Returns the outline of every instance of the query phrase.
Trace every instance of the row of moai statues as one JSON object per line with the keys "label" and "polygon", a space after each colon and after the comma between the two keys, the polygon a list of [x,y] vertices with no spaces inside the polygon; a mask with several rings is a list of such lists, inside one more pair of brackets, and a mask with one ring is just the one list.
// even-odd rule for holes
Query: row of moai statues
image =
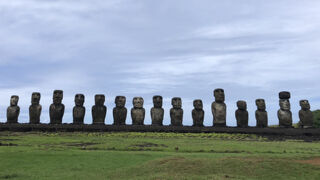
{"label": "row of moai statues", "polygon": [[[226,127],[226,114],[227,108],[225,102],[225,94],[223,89],[215,89],[214,92],[215,101],[212,103],[213,125],[219,127]],[[279,102],[280,108],[278,111],[279,127],[289,128],[292,127],[292,114],[290,110],[290,93],[285,91],[279,93]],[[65,107],[62,103],[63,95],[63,90],[55,90],[53,94],[53,102],[50,106],[49,110],[50,118],[50,124],[61,124],[63,118]],[[95,104],[92,108],[92,116],[93,124],[105,124],[105,120],[107,111],[107,107],[104,105],[105,97],[102,93],[95,95]],[[126,125],[127,110],[125,106],[126,102],[126,96],[117,96],[115,99],[116,106],[113,110],[114,125]],[[142,97],[133,97],[133,107],[131,110],[132,125],[144,125],[145,111],[143,107],[144,101]],[[171,126],[182,126],[183,117],[182,100],[178,97],[174,97],[172,100],[172,107],[170,110]],[[164,109],[162,108],[163,100],[162,96],[154,96],[153,101],[154,107],[152,107],[150,112],[152,121],[152,125],[163,125]],[[73,109],[73,124],[83,124],[86,110],[84,106],[85,96],[82,94],[75,94],[75,106]],[[32,103],[29,108],[29,116],[31,125],[40,123],[40,118],[42,107],[40,104],[40,93],[36,92],[32,94],[31,103]],[[301,110],[299,111],[300,127],[305,128],[309,128],[313,126],[313,116],[310,110],[310,103],[306,100],[301,100],[300,102]],[[255,113],[256,122],[256,126],[261,128],[268,127],[268,116],[264,99],[257,99],[256,102],[257,109]],[[237,102],[238,109],[236,110],[235,115],[238,127],[248,127],[248,123],[249,117],[247,109],[247,103],[241,100]],[[197,126],[202,127],[205,113],[203,109],[203,105],[202,100],[198,99],[193,101],[194,108],[192,111],[193,126]],[[7,110],[7,123],[17,123],[20,110],[18,104],[19,96],[11,96],[10,105]]]}

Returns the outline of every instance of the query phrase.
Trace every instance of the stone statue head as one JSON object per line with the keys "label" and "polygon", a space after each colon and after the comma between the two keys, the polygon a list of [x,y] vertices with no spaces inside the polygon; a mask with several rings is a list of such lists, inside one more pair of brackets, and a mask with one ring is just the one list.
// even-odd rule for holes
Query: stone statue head
{"label": "stone statue head", "polygon": [[196,110],[200,110],[203,109],[203,105],[202,101],[203,100],[197,99],[193,101],[193,105]]}
{"label": "stone statue head", "polygon": [[31,100],[31,104],[34,105],[38,105],[40,102],[41,94],[38,92],[33,92],[32,95]]}
{"label": "stone statue head", "polygon": [[156,95],[157,96],[153,96],[153,103],[155,108],[162,108],[163,100],[162,96]]}
{"label": "stone statue head", "polygon": [[75,105],[78,106],[83,106],[85,100],[85,96],[82,94],[76,94],[75,97],[74,102],[75,100]]}
{"label": "stone statue head", "polygon": [[239,110],[247,110],[247,105],[246,101],[245,101],[239,100],[241,101],[237,101],[237,106]]}
{"label": "stone statue head", "polygon": [[115,101],[116,107],[125,107],[126,99],[126,97],[124,96],[116,96]]}
{"label": "stone statue head", "polygon": [[14,95],[12,96],[11,97],[10,102],[10,106],[17,106],[18,105],[19,97],[20,96]]}
{"label": "stone statue head", "polygon": [[259,111],[260,110],[266,110],[266,106],[265,101],[264,99],[256,99],[256,105]]}
{"label": "stone statue head", "polygon": [[61,90],[54,90],[53,95],[53,103],[56,104],[61,104],[62,103],[63,95],[63,91]]}
{"label": "stone statue head", "polygon": [[220,88],[216,89],[215,88],[214,93],[215,101],[219,103],[221,103],[225,101],[225,97],[224,90]]}
{"label": "stone statue head", "polygon": [[133,104],[134,108],[143,108],[144,99],[141,97],[134,97],[133,100]]}
{"label": "stone statue head", "polygon": [[280,109],[284,111],[290,111],[290,101],[287,99],[280,99],[279,101]]}
{"label": "stone statue head", "polygon": [[173,108],[178,109],[180,109],[182,106],[182,101],[180,97],[175,97],[173,98],[172,99],[172,103],[171,103],[173,107]]}
{"label": "stone statue head", "polygon": [[105,95],[101,94],[96,94],[95,97],[95,105],[102,106],[104,105],[105,99]]}
{"label": "stone statue head", "polygon": [[300,105],[302,109],[303,110],[310,110],[310,105],[308,101],[309,100],[302,100],[300,101]]}

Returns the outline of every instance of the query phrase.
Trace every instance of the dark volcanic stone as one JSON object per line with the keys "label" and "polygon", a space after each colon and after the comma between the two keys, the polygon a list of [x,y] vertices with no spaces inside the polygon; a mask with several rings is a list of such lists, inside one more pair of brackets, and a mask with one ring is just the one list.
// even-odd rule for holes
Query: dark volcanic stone
{"label": "dark volcanic stone", "polygon": [[225,98],[224,90],[219,88],[217,89],[215,89],[214,92],[215,101],[213,102],[211,107],[213,116],[213,126],[221,127],[225,127],[226,125],[226,112],[227,108],[225,102],[224,104]]}
{"label": "dark volcanic stone", "polygon": [[7,123],[18,123],[18,118],[20,111],[20,107],[18,105],[19,97],[16,95],[12,95],[10,101],[10,105],[7,109]]}
{"label": "dark volcanic stone", "polygon": [[73,109],[73,123],[76,124],[84,124],[84,120],[86,109],[83,105],[85,101],[85,96],[82,94],[76,94],[75,97],[74,102],[75,100],[75,105]]}
{"label": "dark volcanic stone", "polygon": [[311,111],[310,110],[310,105],[308,101],[309,100],[301,100],[300,102],[301,110],[299,112],[300,124],[299,122],[300,126],[300,127],[305,128],[312,128],[313,126],[313,115]]}
{"label": "dark volcanic stone", "polygon": [[126,124],[127,110],[125,107],[126,99],[126,97],[124,96],[118,96],[115,98],[115,102],[116,106],[113,110],[114,125],[124,125]]}
{"label": "dark volcanic stone", "polygon": [[248,127],[248,118],[249,118],[248,116],[247,105],[245,101],[238,101],[237,104],[238,109],[236,110],[235,114],[237,122],[237,126],[240,127],[245,128],[243,127]]}
{"label": "dark volcanic stone", "polygon": [[153,98],[153,102],[154,106],[155,107],[151,108],[150,113],[151,113],[152,125],[158,125],[162,126],[163,124],[164,113],[164,109],[162,108],[163,100],[162,96],[154,96]]}
{"label": "dark volcanic stone", "polygon": [[93,124],[105,124],[105,119],[107,111],[107,107],[104,105],[105,99],[105,95],[101,94],[97,94],[96,96],[95,94],[95,104],[92,108],[92,114]]}
{"label": "dark volcanic stone", "polygon": [[39,92],[36,92],[32,93],[31,101],[31,105],[29,107],[29,120],[30,124],[38,124],[40,123],[40,119],[42,108],[41,104],[40,106],[40,102],[41,94]]}
{"label": "dark volcanic stone", "polygon": [[133,106],[134,106],[131,110],[132,124],[135,125],[144,125],[145,112],[145,108],[144,110],[143,105],[144,101],[142,97],[134,97],[133,100]]}
{"label": "dark volcanic stone", "polygon": [[290,92],[286,91],[283,91],[279,93],[279,98],[282,99],[290,99],[290,95],[291,97]]}
{"label": "dark volcanic stone", "polygon": [[203,105],[202,100],[198,99],[196,100],[194,100],[193,103],[194,109],[192,110],[193,126],[203,127],[204,115]]}
{"label": "dark volcanic stone", "polygon": [[183,109],[181,108],[182,106],[182,102],[181,98],[177,97],[173,97],[175,98],[172,98],[172,104],[173,108],[170,109],[171,125],[172,126],[182,126],[183,116]]}
{"label": "dark volcanic stone", "polygon": [[63,97],[63,91],[61,90],[55,90],[53,94],[53,104],[51,104],[49,109],[50,119],[50,124],[61,124],[62,122],[63,117],[64,113],[65,107],[62,103]]}
{"label": "dark volcanic stone", "polygon": [[268,115],[266,109],[265,100],[263,99],[257,99],[256,102],[257,109],[255,113],[256,121],[256,127],[263,128],[267,127],[268,125]]}
{"label": "dark volcanic stone", "polygon": [[290,101],[287,99],[280,99],[279,101],[280,109],[278,111],[279,126],[283,128],[291,128],[292,126],[292,114],[290,110]]}

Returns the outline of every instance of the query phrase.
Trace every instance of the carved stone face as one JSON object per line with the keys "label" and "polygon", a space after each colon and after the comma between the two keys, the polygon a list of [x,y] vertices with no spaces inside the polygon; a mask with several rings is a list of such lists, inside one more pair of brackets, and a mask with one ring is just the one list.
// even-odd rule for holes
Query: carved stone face
{"label": "carved stone face", "polygon": [[215,89],[214,92],[215,101],[219,103],[221,103],[225,101],[225,97],[224,90],[222,89]]}
{"label": "carved stone face", "polygon": [[257,99],[256,101],[256,105],[259,111],[260,110],[265,110],[266,108],[265,100],[263,99]]}
{"label": "carved stone face", "polygon": [[153,99],[153,103],[155,108],[161,108],[163,103],[163,98],[160,96],[154,96]]}
{"label": "carved stone face", "polygon": [[15,95],[11,96],[10,102],[10,106],[17,106],[18,105],[19,97]]}
{"label": "carved stone face", "polygon": [[143,108],[143,105],[144,101],[142,97],[134,97],[133,100],[133,104],[134,108]]}
{"label": "carved stone face", "polygon": [[117,107],[124,107],[126,102],[126,97],[124,96],[117,96],[115,99],[116,108]]}
{"label": "carved stone face", "polygon": [[203,109],[203,105],[202,100],[198,99],[193,101],[193,105],[196,110],[200,110]]}
{"label": "carved stone face", "polygon": [[34,92],[33,94],[32,92],[31,103],[34,105],[38,105],[40,101],[41,96],[40,93],[36,92]]}
{"label": "carved stone face", "polygon": [[61,104],[62,103],[63,95],[63,91],[61,90],[55,90],[53,94],[53,103],[56,104]]}
{"label": "carved stone face", "polygon": [[105,99],[105,95],[101,94],[97,94],[96,96],[95,94],[95,105],[102,106],[104,105]]}
{"label": "carved stone face", "polygon": [[173,108],[180,109],[182,106],[182,102],[181,98],[177,97],[173,97],[175,98],[172,98],[172,104]]}
{"label": "carved stone face", "polygon": [[246,110],[247,109],[247,105],[245,101],[237,101],[237,106],[239,110]]}
{"label": "carved stone face", "polygon": [[75,97],[75,102],[76,106],[83,106],[85,100],[85,96],[82,94],[76,94]]}
{"label": "carved stone face", "polygon": [[290,111],[290,104],[289,100],[285,99],[280,99],[279,101],[280,109],[284,111]]}
{"label": "carved stone face", "polygon": [[309,100],[301,100],[300,103],[301,108],[304,110],[310,110],[310,105],[308,101]]}

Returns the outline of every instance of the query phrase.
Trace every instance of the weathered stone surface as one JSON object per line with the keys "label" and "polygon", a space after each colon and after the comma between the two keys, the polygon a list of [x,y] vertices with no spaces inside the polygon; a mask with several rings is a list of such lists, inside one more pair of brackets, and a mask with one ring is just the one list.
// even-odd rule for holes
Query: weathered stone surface
{"label": "weathered stone surface", "polygon": [[225,102],[224,104],[225,98],[224,90],[219,88],[220,89],[215,89],[214,92],[215,101],[213,102],[211,107],[213,116],[213,126],[224,127],[226,126],[226,112],[227,108]]}
{"label": "weathered stone surface", "polygon": [[105,95],[101,94],[97,94],[96,96],[95,94],[95,104],[96,105],[92,106],[92,114],[93,124],[105,124],[105,119],[107,111],[107,107],[104,105],[105,99]]}
{"label": "weathered stone surface", "polygon": [[133,100],[133,109],[132,107],[131,112],[132,124],[135,125],[144,125],[145,112],[145,108],[144,110],[143,105],[144,101],[142,97],[134,97]]}
{"label": "weathered stone surface", "polygon": [[126,97],[124,96],[118,96],[115,98],[115,102],[116,106],[113,110],[114,125],[124,125],[126,124],[127,110],[125,107],[126,99]]}
{"label": "weathered stone surface", "polygon": [[194,100],[193,103],[194,109],[192,110],[193,126],[203,127],[204,125],[203,126],[204,118],[204,113],[202,100],[198,99]]}
{"label": "weathered stone surface", "polygon": [[278,111],[279,126],[283,128],[291,128],[292,126],[292,114],[290,110],[290,104],[289,97],[290,99],[290,94],[289,92],[283,91],[284,92],[280,92],[279,95],[280,100],[279,101],[280,109]]}
{"label": "weathered stone surface", "polygon": [[32,93],[31,101],[31,105],[29,107],[29,122],[32,124],[38,124],[40,123],[40,119],[42,108],[41,104],[40,106],[40,102],[41,94],[39,92],[36,92]]}
{"label": "weathered stone surface", "polygon": [[279,99],[290,99],[291,95],[290,96],[290,92],[286,91],[283,91],[279,93]]}
{"label": "weathered stone surface", "polygon": [[7,109],[7,123],[18,123],[18,117],[20,113],[20,107],[18,105],[19,97],[16,95],[12,95],[10,101],[10,105]]}
{"label": "weathered stone surface", "polygon": [[164,109],[162,108],[163,100],[162,96],[153,96],[153,101],[154,107],[152,107],[150,112],[151,112],[152,125],[158,125],[162,126],[163,124],[164,113]]}
{"label": "weathered stone surface", "polygon": [[73,109],[73,123],[76,124],[82,124],[84,123],[84,119],[86,110],[87,109],[83,106],[85,101],[85,96],[82,94],[76,94],[75,97],[74,102],[75,100],[75,105]]}
{"label": "weathered stone surface", "polygon": [[181,108],[182,106],[182,101],[180,97],[176,97],[172,98],[172,104],[173,108],[170,109],[171,125],[172,126],[182,126],[183,116],[183,109]]}
{"label": "weathered stone surface", "polygon": [[55,90],[53,94],[53,104],[51,104],[49,109],[50,119],[50,124],[61,124],[62,122],[63,117],[65,108],[64,104],[62,104],[63,96],[63,91],[61,90]]}
{"label": "weathered stone surface", "polygon": [[299,123],[301,128],[312,128],[313,126],[313,115],[311,111],[310,110],[310,105],[308,101],[309,100],[301,100],[300,102],[301,110],[299,112],[300,123]]}
{"label": "weathered stone surface", "polygon": [[238,109],[236,110],[235,114],[237,122],[237,127],[241,127],[243,128],[248,127],[248,119],[249,117],[247,109],[247,103],[244,101],[238,101],[237,104]]}
{"label": "weathered stone surface", "polygon": [[263,99],[257,99],[256,102],[257,109],[255,113],[256,121],[256,126],[260,128],[263,128],[268,127],[268,113],[267,115],[265,100]]}

